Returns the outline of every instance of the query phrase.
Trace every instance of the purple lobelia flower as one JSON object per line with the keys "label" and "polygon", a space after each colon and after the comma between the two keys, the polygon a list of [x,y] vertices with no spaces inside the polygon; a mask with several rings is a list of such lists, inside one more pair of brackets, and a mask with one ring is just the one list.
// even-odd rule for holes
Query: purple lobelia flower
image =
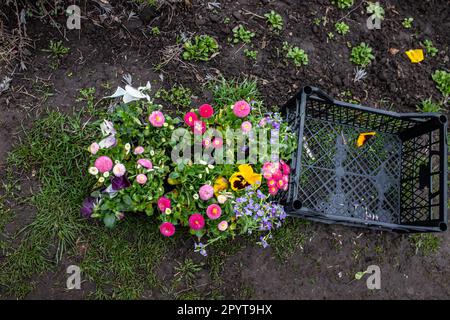
{"label": "purple lobelia flower", "polygon": [[126,188],[127,188],[132,185],[131,184],[127,177],[124,175],[125,176],[118,177],[114,177],[112,180],[112,189],[113,191],[117,191]]}
{"label": "purple lobelia flower", "polygon": [[263,248],[267,248],[269,245],[263,236],[261,236],[260,239],[261,244]]}
{"label": "purple lobelia flower", "polygon": [[198,252],[205,257],[207,256],[207,253],[205,249],[205,245],[200,242],[201,243],[194,243],[194,252]]}

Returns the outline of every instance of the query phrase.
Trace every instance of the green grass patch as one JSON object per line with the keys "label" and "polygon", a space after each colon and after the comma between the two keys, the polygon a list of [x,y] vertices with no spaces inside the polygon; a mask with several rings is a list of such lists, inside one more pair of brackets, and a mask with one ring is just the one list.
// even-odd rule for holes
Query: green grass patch
{"label": "green grass patch", "polygon": [[[153,224],[142,220],[149,218],[128,216],[121,227],[113,230],[106,229],[102,226],[80,218],[79,211],[82,200],[90,192],[91,184],[86,173],[88,152],[85,147],[93,141],[99,123],[83,121],[80,114],[66,115],[56,112],[50,112],[45,118],[36,121],[31,129],[25,131],[23,138],[8,156],[8,169],[20,172],[35,172],[35,177],[39,180],[40,190],[27,199],[28,204],[34,206],[37,212],[34,220],[20,232],[21,242],[16,249],[10,249],[10,244],[2,241],[0,249],[5,252],[5,258],[0,265],[0,291],[4,296],[22,298],[34,288],[30,280],[44,271],[57,269],[59,261],[70,252],[70,258],[81,261],[82,278],[95,282],[96,290],[90,294],[90,298],[101,299],[111,298],[118,299],[136,299],[141,297],[145,289],[159,287],[159,281],[155,274],[155,269],[173,241],[162,238]],[[0,200],[0,225],[2,229],[11,218],[11,211]],[[86,248],[84,253],[79,252],[80,244]]]}
{"label": "green grass patch", "polygon": [[260,100],[260,95],[257,88],[257,84],[255,80],[246,79],[242,80],[235,79],[227,80],[223,78],[216,81],[209,82],[209,87],[213,94],[215,104],[219,106],[230,105],[234,104],[237,100],[245,100],[249,102],[252,100]]}
{"label": "green grass patch", "polygon": [[269,243],[273,250],[277,258],[281,261],[285,261],[291,257],[298,249],[302,248],[306,242],[308,237],[307,228],[310,224],[308,221],[295,218],[287,218],[283,226],[275,231],[273,233],[273,237]]}
{"label": "green grass patch", "polygon": [[442,240],[441,238],[433,234],[427,233],[422,234],[415,234],[410,236],[410,241],[415,251],[415,254],[421,254],[427,256],[437,253],[441,246]]}

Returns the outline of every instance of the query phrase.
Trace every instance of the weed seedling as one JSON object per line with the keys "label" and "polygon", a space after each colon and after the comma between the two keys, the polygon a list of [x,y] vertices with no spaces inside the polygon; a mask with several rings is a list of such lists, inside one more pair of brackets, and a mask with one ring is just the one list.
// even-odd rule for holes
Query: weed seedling
{"label": "weed seedling", "polygon": [[197,273],[202,270],[202,268],[204,264],[203,263],[199,264],[197,264],[190,259],[188,257],[183,263],[179,262],[178,261],[178,265],[174,268],[176,272],[174,276],[175,277],[175,281],[179,283],[183,281],[185,282],[187,286],[191,286],[196,277],[196,273]]}
{"label": "weed seedling", "polygon": [[245,49],[244,52],[245,56],[251,59],[256,60],[257,58],[258,51],[257,50],[253,50]]}
{"label": "weed seedling", "polygon": [[185,107],[189,107],[191,103],[192,92],[190,88],[185,88],[181,86],[174,86],[169,90],[161,89],[156,92],[155,95],[156,98],[160,98],[166,102],[171,104],[175,106]]}
{"label": "weed seedling", "polygon": [[443,70],[437,70],[433,73],[432,78],[436,84],[436,87],[440,90],[442,94],[446,97],[450,96],[450,73]]}
{"label": "weed seedling", "polygon": [[432,57],[436,56],[437,52],[438,54],[438,49],[434,47],[432,41],[428,39],[426,39],[422,44],[425,48],[426,54],[431,56]]}
{"label": "weed seedling", "polygon": [[402,23],[403,27],[407,29],[408,29],[412,28],[412,24],[414,19],[411,17],[407,18],[404,18],[403,22]]}
{"label": "weed seedling", "polygon": [[157,26],[153,27],[151,29],[151,34],[155,36],[156,36],[160,35],[161,31],[160,30]]}
{"label": "weed seedling", "polygon": [[380,20],[384,20],[384,16],[385,12],[383,7],[377,2],[376,3],[368,2],[368,7],[367,5],[366,11],[367,13],[376,16],[374,17]]}
{"label": "weed seedling", "polygon": [[332,3],[338,7],[338,8],[343,9],[349,8],[354,4],[354,0],[332,0]]}
{"label": "weed seedling", "polygon": [[247,44],[251,42],[251,40],[255,35],[256,34],[252,32],[245,29],[244,26],[240,25],[238,25],[232,29],[233,33],[233,43],[235,43],[235,44],[240,42],[247,43]]}
{"label": "weed seedling", "polygon": [[56,42],[52,40],[50,40],[49,47],[48,49],[43,49],[44,52],[48,52],[50,53],[49,57],[52,58],[50,65],[51,68],[54,69],[58,68],[61,57],[62,58],[70,52],[70,48],[64,46],[61,40]]}
{"label": "weed seedling", "polygon": [[293,46],[286,42],[284,42],[283,45],[283,49],[286,53],[286,58],[288,58],[292,60],[295,66],[300,67],[298,66],[307,65],[308,63],[308,56],[306,52],[302,49],[299,48],[295,46]]}
{"label": "weed seedling", "polygon": [[440,105],[440,104],[433,102],[430,98],[423,101],[417,106],[417,110],[423,112],[440,112],[442,109]]}
{"label": "weed seedling", "polygon": [[281,31],[283,27],[283,20],[282,16],[273,10],[269,11],[271,12],[265,14],[264,17],[266,17],[266,21],[269,26],[270,26],[272,30],[279,31]]}
{"label": "weed seedling", "polygon": [[343,35],[347,34],[349,31],[349,26],[344,22],[339,22],[335,24],[335,29],[338,34]]}
{"label": "weed seedling", "polygon": [[49,47],[48,49],[45,49],[42,51],[49,52],[52,57],[56,59],[59,59],[63,57],[70,52],[70,48],[64,46],[62,42],[63,41],[59,41],[55,42],[52,40],[50,40]]}
{"label": "weed seedling", "polygon": [[362,67],[365,67],[370,64],[373,59],[375,58],[373,54],[372,53],[372,48],[367,45],[366,43],[362,42],[357,46],[353,47],[351,53],[350,61]]}
{"label": "weed seedling", "polygon": [[184,46],[184,51],[182,55],[183,59],[188,60],[196,60],[207,61],[211,59],[217,52],[219,47],[216,40],[210,36],[206,35],[202,35],[200,36],[195,36],[194,41],[189,40],[184,43],[183,48]]}

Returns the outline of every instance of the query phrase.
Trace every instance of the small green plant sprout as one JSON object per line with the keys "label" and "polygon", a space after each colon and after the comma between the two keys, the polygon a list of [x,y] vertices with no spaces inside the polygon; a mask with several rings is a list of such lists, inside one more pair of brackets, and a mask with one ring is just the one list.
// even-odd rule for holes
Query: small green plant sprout
{"label": "small green plant sprout", "polygon": [[428,98],[420,103],[417,107],[417,110],[423,112],[439,112],[442,110],[440,104],[436,103],[431,100],[431,98]]}
{"label": "small green plant sprout", "polygon": [[156,36],[160,35],[161,31],[160,30],[157,26],[153,27],[151,29],[151,34],[155,36]]}
{"label": "small green plant sprout", "polygon": [[196,263],[191,259],[187,258],[184,262],[178,262],[178,266],[174,268],[176,272],[174,276],[176,283],[185,282],[186,286],[188,286],[188,287],[192,285],[195,279],[198,272],[202,270],[204,264],[202,263],[198,264]]}
{"label": "small green plant sprout", "polygon": [[329,32],[327,33],[327,37],[329,40],[333,40],[335,36],[333,32]]}
{"label": "small green plant sprout", "polygon": [[349,8],[354,4],[354,0],[332,0],[332,3],[337,6],[337,7],[341,9],[345,9]]}
{"label": "small green plant sprout", "polygon": [[174,85],[170,90],[160,89],[155,93],[155,98],[159,98],[172,105],[182,107],[189,107],[191,103],[192,92],[191,89],[183,87],[182,85]]}
{"label": "small green plant sprout", "polygon": [[195,36],[193,41],[189,40],[184,43],[183,48],[184,46],[184,51],[182,55],[183,59],[188,60],[196,60],[207,61],[214,57],[218,52],[219,46],[217,42],[213,37],[206,35]]}
{"label": "small green plant sprout", "polygon": [[231,20],[229,17],[225,17],[223,21],[224,24],[229,24]]}
{"label": "small green plant sprout", "polygon": [[50,40],[49,47],[48,49],[45,49],[42,51],[49,52],[52,57],[58,59],[62,58],[63,57],[70,52],[70,48],[64,46],[62,42],[63,41],[56,41]]}
{"label": "small green plant sprout", "polygon": [[415,250],[415,254],[418,254],[420,252],[425,256],[430,256],[428,255],[434,254],[439,250],[441,245],[442,239],[436,235],[424,233],[425,234],[416,234],[411,236],[410,239],[411,244]]}
{"label": "small green plant sprout", "polygon": [[254,60],[258,59],[257,58],[258,51],[257,50],[253,50],[245,49],[244,51],[244,55],[249,58]]}
{"label": "small green plant sprout", "polygon": [[438,49],[434,47],[432,41],[428,39],[426,39],[422,44],[425,48],[426,54],[432,57],[436,56],[437,52],[438,54]]}
{"label": "small green plant sprout", "polygon": [[373,54],[372,53],[372,48],[367,45],[366,43],[362,42],[357,46],[353,47],[351,53],[350,61],[362,67],[365,67],[370,64],[373,59],[375,58]]}
{"label": "small green plant sprout", "polygon": [[360,280],[362,279],[364,275],[368,274],[369,273],[366,269],[366,271],[361,271],[356,273],[355,276],[355,280]]}
{"label": "small green plant sprout", "polygon": [[320,25],[322,22],[322,18],[315,18],[313,21],[313,22],[316,26],[320,26]]}
{"label": "small green plant sprout", "polygon": [[377,2],[376,3],[368,2],[368,7],[367,5],[366,12],[369,14],[374,15],[374,17],[380,20],[384,20],[384,18],[385,12],[383,7]]}
{"label": "small green plant sprout", "polygon": [[302,49],[299,48],[295,46],[293,46],[286,42],[284,42],[283,45],[283,50],[286,51],[286,58],[288,58],[292,60],[295,66],[299,67],[303,65],[307,65],[309,60],[308,61],[308,56],[306,52]]}
{"label": "small green plant sprout", "polygon": [[270,26],[272,30],[279,31],[281,31],[283,27],[283,20],[282,16],[273,10],[272,10],[264,15],[265,18],[266,16],[266,21],[269,26]]}
{"label": "small green plant sprout", "polygon": [[349,26],[344,22],[337,22],[335,25],[335,29],[338,34],[343,35],[347,34],[349,31]]}
{"label": "small green plant sprout", "polygon": [[237,43],[242,42],[247,44],[251,42],[251,40],[255,35],[256,34],[252,32],[245,29],[245,27],[241,25],[238,25],[232,29],[233,33],[233,43]]}
{"label": "small green plant sprout", "polygon": [[409,29],[413,26],[412,25],[414,19],[411,17],[407,17],[409,18],[404,18],[404,21],[403,19],[402,24],[404,28]]}
{"label": "small green plant sprout", "polygon": [[433,73],[432,78],[436,84],[436,86],[446,98],[450,96],[450,73],[443,70],[437,70]]}

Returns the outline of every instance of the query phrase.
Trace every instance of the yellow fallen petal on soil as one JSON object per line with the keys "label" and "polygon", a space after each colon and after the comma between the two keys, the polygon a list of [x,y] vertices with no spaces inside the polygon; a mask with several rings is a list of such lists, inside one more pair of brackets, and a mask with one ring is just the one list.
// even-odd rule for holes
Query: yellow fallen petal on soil
{"label": "yellow fallen petal on soil", "polygon": [[420,62],[424,60],[424,54],[422,49],[415,49],[413,50],[409,50],[404,53],[408,56],[408,57],[412,63],[416,63]]}

